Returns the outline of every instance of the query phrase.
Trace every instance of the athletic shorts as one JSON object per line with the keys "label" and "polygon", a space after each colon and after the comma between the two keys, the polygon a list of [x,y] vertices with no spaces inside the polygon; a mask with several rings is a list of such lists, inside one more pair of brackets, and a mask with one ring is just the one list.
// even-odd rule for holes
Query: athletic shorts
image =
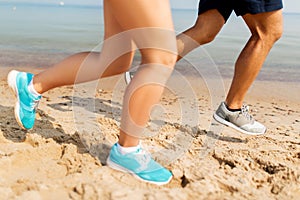
{"label": "athletic shorts", "polygon": [[273,11],[282,9],[283,5],[282,0],[200,0],[198,12],[199,15],[207,11],[212,9],[216,9],[221,13],[225,20],[226,22],[230,15],[234,10],[237,16],[242,16],[249,13],[250,14],[255,14]]}

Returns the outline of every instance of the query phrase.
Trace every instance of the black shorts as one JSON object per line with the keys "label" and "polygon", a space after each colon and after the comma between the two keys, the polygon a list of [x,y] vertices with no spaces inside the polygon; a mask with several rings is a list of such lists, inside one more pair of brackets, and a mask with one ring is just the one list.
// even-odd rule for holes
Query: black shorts
{"label": "black shorts", "polygon": [[199,15],[207,11],[212,9],[216,9],[221,13],[225,20],[226,22],[233,10],[234,10],[237,16],[242,16],[249,13],[250,14],[256,14],[260,13],[273,11],[278,10],[283,8],[283,5],[282,0],[200,0],[198,12]]}

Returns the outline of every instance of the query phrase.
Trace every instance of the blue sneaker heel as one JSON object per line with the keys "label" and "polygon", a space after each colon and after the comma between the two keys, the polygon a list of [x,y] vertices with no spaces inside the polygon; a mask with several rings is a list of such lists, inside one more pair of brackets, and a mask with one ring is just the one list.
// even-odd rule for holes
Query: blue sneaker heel
{"label": "blue sneaker heel", "polygon": [[15,110],[15,117],[19,125],[24,129],[32,129],[34,125],[36,114],[36,110],[39,102],[41,98],[41,96],[37,97],[34,97],[28,90],[28,85],[31,81],[33,77],[33,74],[23,72],[19,72],[15,70],[11,70],[13,71],[10,71],[7,78],[8,84],[12,89],[14,92],[17,99],[17,103],[16,101],[14,112]]}

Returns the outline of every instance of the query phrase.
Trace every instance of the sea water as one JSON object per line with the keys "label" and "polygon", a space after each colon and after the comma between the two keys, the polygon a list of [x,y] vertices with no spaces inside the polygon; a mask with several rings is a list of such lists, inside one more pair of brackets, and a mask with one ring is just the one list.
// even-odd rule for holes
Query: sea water
{"label": "sea water", "polygon": [[[20,66],[45,67],[50,66],[62,59],[66,56],[77,52],[93,50],[102,43],[104,31],[103,9],[97,6],[59,5],[50,4],[16,3],[0,2],[0,67],[22,67]],[[300,69],[299,65],[300,53],[300,14],[284,13],[284,33],[281,39],[276,43],[268,56],[264,65],[258,78],[265,80],[288,81],[300,81]],[[225,77],[231,77],[233,72],[235,62],[240,52],[250,37],[250,33],[241,17],[236,17],[234,12],[221,31],[213,42],[201,47],[217,66]],[[192,10],[172,10],[175,29],[177,33],[185,30],[193,25],[197,17],[197,9]],[[201,66],[200,62],[198,67],[205,67],[209,69],[210,66]],[[184,66],[184,61],[180,63]]]}

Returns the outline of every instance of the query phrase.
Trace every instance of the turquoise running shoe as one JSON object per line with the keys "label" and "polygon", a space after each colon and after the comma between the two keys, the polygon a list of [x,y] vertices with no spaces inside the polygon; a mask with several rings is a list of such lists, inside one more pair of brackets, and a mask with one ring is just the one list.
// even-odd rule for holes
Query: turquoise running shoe
{"label": "turquoise running shoe", "polygon": [[138,179],[146,182],[158,185],[163,185],[168,183],[172,178],[172,174],[170,171],[163,167],[152,159],[150,154],[145,152],[143,149],[139,148],[136,152],[125,154],[124,155],[119,152],[117,148],[117,142],[112,148],[109,156],[107,159],[107,165],[112,168],[119,171],[126,172],[131,174]]}
{"label": "turquoise running shoe", "polygon": [[17,99],[17,103],[16,101],[14,112],[15,110],[15,117],[19,125],[24,129],[32,129],[33,126],[35,121],[36,114],[36,110],[39,102],[41,98],[41,96],[37,97],[34,97],[28,90],[28,85],[31,81],[33,77],[33,74],[23,72],[19,72],[15,70],[11,70],[13,71],[10,71],[7,78],[8,84],[12,89],[14,92]]}

